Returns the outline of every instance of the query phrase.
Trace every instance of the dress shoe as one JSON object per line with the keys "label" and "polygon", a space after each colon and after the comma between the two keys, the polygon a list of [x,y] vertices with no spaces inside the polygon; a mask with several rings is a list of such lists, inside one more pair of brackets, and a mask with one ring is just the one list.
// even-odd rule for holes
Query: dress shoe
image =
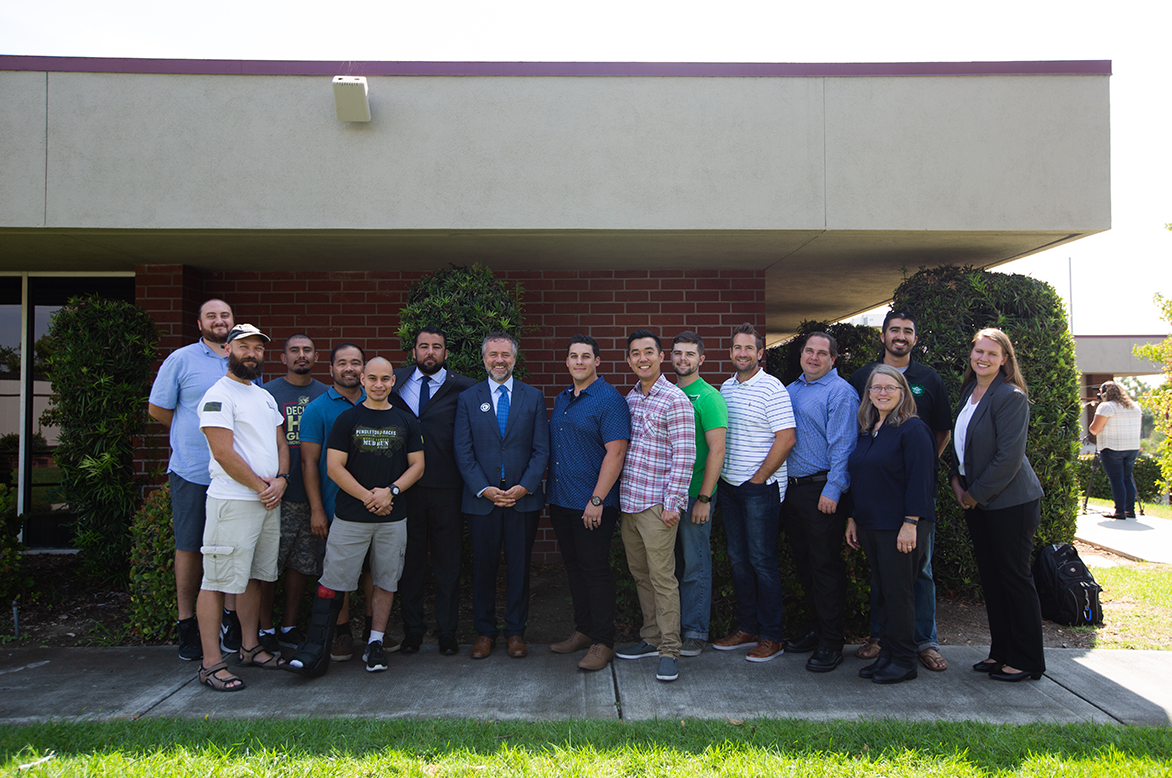
{"label": "dress shoe", "polygon": [[1000,669],[1002,663],[995,661],[983,660],[983,661],[973,664],[972,669],[977,672],[986,673],[990,673]]}
{"label": "dress shoe", "polygon": [[550,648],[552,652],[560,654],[567,654],[574,653],[591,646],[592,641],[589,636],[576,630],[571,637],[565,640],[552,644]]}
{"label": "dress shoe", "polygon": [[478,636],[475,641],[470,652],[471,659],[483,659],[489,656],[495,645],[495,638],[484,636]]}
{"label": "dress shoe", "polygon": [[787,654],[800,654],[809,653],[818,648],[818,637],[815,631],[810,631],[805,635],[797,639],[788,639],[784,641],[784,649]]}
{"label": "dress shoe", "polygon": [[450,656],[459,654],[458,644],[455,636],[450,634],[443,634],[438,637],[439,651],[441,655]]}
{"label": "dress shoe", "polygon": [[713,647],[718,650],[726,651],[741,648],[746,648],[757,645],[758,639],[758,635],[749,633],[739,629],[729,635],[719,640],[713,642]]}
{"label": "dress shoe", "polygon": [[824,648],[819,648],[813,652],[812,656],[808,660],[806,664],[806,669],[811,672],[830,672],[837,668],[844,660],[841,650],[835,650]]}
{"label": "dress shoe", "polygon": [[917,669],[913,666],[904,666],[891,662],[884,667],[876,671],[871,679],[873,683],[880,684],[891,684],[898,683],[916,678],[918,674]]}
{"label": "dress shoe", "polygon": [[866,679],[871,679],[879,671],[886,667],[890,662],[890,656],[881,656],[872,663],[862,668],[858,671],[859,677]]}
{"label": "dress shoe", "polygon": [[594,643],[590,647],[585,656],[578,664],[578,668],[587,671],[595,671],[603,669],[610,663],[614,655],[614,650],[602,643]]}
{"label": "dress shoe", "polygon": [[507,649],[508,655],[512,658],[523,658],[527,656],[528,650],[523,637],[519,635],[507,637]]}
{"label": "dress shoe", "polygon": [[989,677],[995,680],[1010,682],[1016,682],[1024,680],[1028,678],[1031,680],[1038,680],[1042,678],[1043,672],[1020,671],[1014,672],[1006,672],[1002,669],[989,672]]}
{"label": "dress shoe", "polygon": [[408,633],[404,638],[398,650],[402,654],[415,654],[420,652],[422,641],[422,635],[415,633]]}

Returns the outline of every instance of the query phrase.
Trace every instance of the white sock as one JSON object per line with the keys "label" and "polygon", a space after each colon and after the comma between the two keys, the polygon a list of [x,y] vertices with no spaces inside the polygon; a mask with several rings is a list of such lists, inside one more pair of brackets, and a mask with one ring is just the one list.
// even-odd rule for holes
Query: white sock
{"label": "white sock", "polygon": [[385,632],[377,632],[372,630],[369,638],[368,643],[381,642],[384,637]]}
{"label": "white sock", "polygon": [[280,627],[282,635],[286,634],[295,629],[295,626],[291,626],[287,627],[285,626]]}
{"label": "white sock", "polygon": [[275,628],[270,628],[268,629],[260,629],[259,634],[262,635],[275,635]]}

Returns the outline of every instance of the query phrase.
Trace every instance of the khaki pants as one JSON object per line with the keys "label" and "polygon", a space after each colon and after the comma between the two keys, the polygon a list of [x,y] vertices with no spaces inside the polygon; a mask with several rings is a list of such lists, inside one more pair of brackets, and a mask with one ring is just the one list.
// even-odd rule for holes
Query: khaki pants
{"label": "khaki pants", "polygon": [[665,526],[661,520],[662,505],[656,505],[637,514],[621,514],[621,534],[629,567],[636,584],[644,621],[640,634],[643,640],[659,649],[660,656],[677,658],[681,647],[680,630],[680,604],[678,582],[675,576],[675,547],[677,528]]}

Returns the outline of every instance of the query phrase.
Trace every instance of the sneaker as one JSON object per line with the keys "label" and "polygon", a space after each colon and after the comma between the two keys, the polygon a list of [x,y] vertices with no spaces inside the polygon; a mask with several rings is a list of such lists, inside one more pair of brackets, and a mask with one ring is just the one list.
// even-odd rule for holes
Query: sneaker
{"label": "sneaker", "polygon": [[658,681],[670,682],[675,680],[679,677],[678,668],[678,659],[664,656],[659,658],[659,662],[656,677]]}
{"label": "sneaker", "polygon": [[640,641],[639,643],[633,644],[616,651],[615,656],[622,659],[635,659],[652,657],[656,657],[660,654],[657,647],[651,645],[645,641]]}
{"label": "sneaker", "polygon": [[330,651],[330,656],[331,660],[339,662],[348,661],[353,658],[353,639],[351,634],[347,633],[344,633],[335,635]]}
{"label": "sneaker", "polygon": [[382,642],[384,652],[388,654],[400,651],[401,643],[390,636],[385,636]]}
{"label": "sneaker", "polygon": [[278,634],[278,642],[280,646],[294,649],[299,647],[306,641],[306,634],[299,628],[295,626],[287,630],[281,630]]}
{"label": "sneaker", "polygon": [[177,629],[179,649],[179,656],[182,660],[189,661],[202,659],[202,646],[197,622],[195,616],[177,622]]}
{"label": "sneaker", "polygon": [[771,640],[762,637],[753,648],[746,654],[746,659],[751,662],[767,662],[783,653],[783,643]]}
{"label": "sneaker", "polygon": [[220,634],[221,638],[220,643],[221,650],[225,652],[237,652],[241,648],[242,638],[242,630],[236,611],[223,611]]}
{"label": "sneaker", "polygon": [[275,633],[258,632],[258,641],[261,648],[266,652],[272,655],[278,655],[280,651],[279,643]]}
{"label": "sneaker", "polygon": [[680,656],[685,657],[692,657],[699,656],[702,652],[706,641],[695,638],[688,638],[683,640],[682,646],[680,652]]}
{"label": "sneaker", "polygon": [[742,630],[738,629],[724,638],[713,642],[713,647],[718,650],[733,650],[755,645],[758,641],[758,635],[748,633]]}
{"label": "sneaker", "polygon": [[363,655],[363,659],[366,663],[366,670],[369,672],[376,672],[388,670],[387,660],[381,641],[375,641],[367,644],[367,647]]}

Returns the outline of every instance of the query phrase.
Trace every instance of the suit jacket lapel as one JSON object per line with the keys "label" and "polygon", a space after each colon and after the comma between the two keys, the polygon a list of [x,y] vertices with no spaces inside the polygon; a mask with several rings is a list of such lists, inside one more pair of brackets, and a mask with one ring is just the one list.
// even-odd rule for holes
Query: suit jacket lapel
{"label": "suit jacket lapel", "polygon": [[[490,410],[483,412],[487,414],[489,423],[493,431],[501,438],[500,431],[495,412],[492,395],[495,390],[495,383],[491,389],[486,379],[477,383],[477,393],[481,400],[478,407],[487,403]],[[510,416],[512,415],[510,408]]]}
{"label": "suit jacket lapel", "polygon": [[[967,458],[974,437],[972,433],[979,427],[991,406],[991,398],[1003,382],[1003,375],[999,372],[978,403],[970,420],[966,434],[965,454]],[[968,403],[971,399],[972,392],[963,400]],[[977,386],[974,382],[974,391]]]}

